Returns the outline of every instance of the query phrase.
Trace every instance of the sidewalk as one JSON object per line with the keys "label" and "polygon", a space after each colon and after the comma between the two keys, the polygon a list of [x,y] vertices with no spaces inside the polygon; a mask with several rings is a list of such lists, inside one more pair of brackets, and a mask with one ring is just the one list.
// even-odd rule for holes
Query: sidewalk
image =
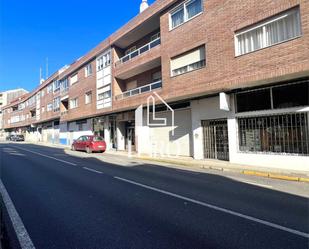
{"label": "sidewalk", "polygon": [[[184,157],[177,158],[157,157],[151,157],[144,155],[139,156],[135,153],[132,153],[132,158],[139,160],[147,161],[152,162],[163,163],[163,166],[169,166],[166,164],[177,166],[182,166],[196,170],[202,171],[208,169],[222,171],[226,171],[249,175],[257,176],[290,181],[309,182],[309,171],[299,171],[289,170],[277,168],[269,168],[254,166],[250,166],[238,164],[234,164],[229,162],[214,160],[196,160],[192,158]],[[104,154],[119,156],[124,157],[128,157],[128,153],[123,151],[108,151]],[[70,146],[50,144],[40,142],[35,144],[39,145],[66,149],[70,149]]]}

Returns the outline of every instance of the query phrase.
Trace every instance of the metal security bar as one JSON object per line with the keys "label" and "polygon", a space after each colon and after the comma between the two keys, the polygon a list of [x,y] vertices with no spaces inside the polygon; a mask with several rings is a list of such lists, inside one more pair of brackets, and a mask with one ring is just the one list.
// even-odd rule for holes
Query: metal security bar
{"label": "metal security bar", "polygon": [[239,147],[240,151],[257,152],[288,154],[309,155],[309,138],[308,113],[295,113],[293,114],[285,114],[268,116],[241,118],[238,119],[239,140]]}
{"label": "metal security bar", "polygon": [[228,133],[227,120],[205,120],[207,121],[202,121],[203,132],[204,136],[204,157],[210,159],[216,159],[228,161],[229,159],[229,146]]}

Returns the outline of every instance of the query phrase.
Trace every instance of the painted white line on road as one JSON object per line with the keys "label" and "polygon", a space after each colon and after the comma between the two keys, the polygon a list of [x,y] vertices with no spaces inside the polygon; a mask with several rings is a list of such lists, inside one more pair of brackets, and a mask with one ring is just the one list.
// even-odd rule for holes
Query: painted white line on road
{"label": "painted white line on road", "polygon": [[24,151],[25,151],[35,154],[39,155],[43,157],[49,158],[60,162],[64,162],[63,163],[75,166],[78,164],[73,163],[63,160],[50,156],[36,152],[29,150],[18,147],[13,147]]}
{"label": "painted white line on road", "polygon": [[92,169],[87,167],[83,167],[83,169],[93,172],[100,174],[103,174],[103,172]]}
{"label": "painted white line on road", "polygon": [[22,249],[35,249],[35,247],[19,215],[16,210],[14,205],[5,187],[2,182],[2,180],[0,180],[0,191],[6,208],[14,229],[19,242]]}
{"label": "painted white line on road", "polygon": [[272,190],[273,186],[269,185],[261,184],[249,181],[241,180],[242,179],[237,179],[238,181],[252,185],[255,185],[261,187],[267,188],[271,188]]}
{"label": "painted white line on road", "polygon": [[25,156],[25,154],[20,154],[22,153],[13,152],[15,153],[8,153],[9,155],[18,156]]}
{"label": "painted white line on road", "polygon": [[133,181],[125,179],[120,177],[114,176],[115,179],[139,186],[147,189],[167,195],[183,200],[196,204],[225,213],[232,215],[252,221],[258,223],[274,228],[287,232],[297,235],[302,237],[309,238],[309,234],[307,233],[296,230],[289,228],[270,222],[246,215],[227,209],[223,208],[210,204],[200,201],[196,200],[186,197],[167,191],[146,185]]}

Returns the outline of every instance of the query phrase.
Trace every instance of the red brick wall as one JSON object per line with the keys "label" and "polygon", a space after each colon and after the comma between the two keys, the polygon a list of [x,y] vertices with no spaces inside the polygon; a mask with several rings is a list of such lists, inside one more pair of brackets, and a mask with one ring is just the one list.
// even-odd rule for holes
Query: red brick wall
{"label": "red brick wall", "polygon": [[[142,65],[157,58],[161,58],[162,67],[163,89],[158,92],[165,100],[170,101],[205,95],[238,88],[271,83],[280,80],[309,75],[309,0],[228,0],[204,1],[204,12],[200,15],[173,30],[169,31],[169,12],[176,0],[157,0],[154,5],[113,34],[60,75],[60,77],[69,76],[78,70],[79,82],[70,87],[69,93],[70,99],[79,96],[79,108],[69,111],[68,115],[61,118],[63,120],[71,120],[132,109],[145,102],[148,94],[132,97],[125,100],[114,100],[112,108],[96,110],[96,77],[95,56],[110,46],[121,37],[135,28],[152,15],[160,12],[161,45],[123,65],[115,68],[113,63],[113,75],[116,76],[128,70],[133,70]],[[303,35],[299,38],[235,58],[234,37],[235,31],[298,5],[300,6]],[[206,46],[206,66],[199,70],[174,77],[170,76],[170,58],[203,44]],[[113,79],[113,95],[117,95],[124,90],[123,82]],[[93,75],[87,78],[84,77],[84,67],[88,60],[92,60],[93,68]],[[92,90],[92,104],[84,105],[85,93]],[[41,119],[44,120],[59,117],[59,114],[45,112]],[[55,96],[45,96],[43,103],[45,107]],[[138,76],[140,82],[144,82],[147,72]],[[117,56],[113,48],[113,57],[117,60]],[[41,88],[46,86],[46,82]],[[167,10],[163,9],[170,6]]]}

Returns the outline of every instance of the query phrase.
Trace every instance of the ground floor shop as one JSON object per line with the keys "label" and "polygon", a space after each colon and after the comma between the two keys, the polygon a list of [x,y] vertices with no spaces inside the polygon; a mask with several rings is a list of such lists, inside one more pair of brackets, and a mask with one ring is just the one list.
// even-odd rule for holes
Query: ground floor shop
{"label": "ground floor shop", "polygon": [[309,170],[309,114],[308,91],[309,79],[302,79],[271,86],[245,90],[232,93],[226,94],[230,106],[224,110],[219,96],[191,101],[192,121],[192,127],[195,159],[216,159],[229,161],[232,163],[298,170]]}
{"label": "ground floor shop", "polygon": [[92,119],[80,119],[82,120],[78,120],[69,122],[61,122],[59,125],[59,143],[63,145],[70,145],[74,142],[73,141],[77,139],[81,136],[88,135],[92,135],[93,133],[92,125],[93,125]]}
{"label": "ground floor shop", "polygon": [[52,121],[27,127],[13,129],[6,132],[25,134],[26,140],[34,142],[39,141],[56,144],[71,145],[74,140],[84,135],[98,135],[103,137],[107,145],[107,150],[125,151],[153,157],[192,157],[198,160],[222,160],[238,164],[298,170],[309,170],[309,79],[305,78],[272,85],[234,91],[197,99],[168,104],[162,103],[155,106],[141,106],[135,110],[73,121],[67,122]]}

